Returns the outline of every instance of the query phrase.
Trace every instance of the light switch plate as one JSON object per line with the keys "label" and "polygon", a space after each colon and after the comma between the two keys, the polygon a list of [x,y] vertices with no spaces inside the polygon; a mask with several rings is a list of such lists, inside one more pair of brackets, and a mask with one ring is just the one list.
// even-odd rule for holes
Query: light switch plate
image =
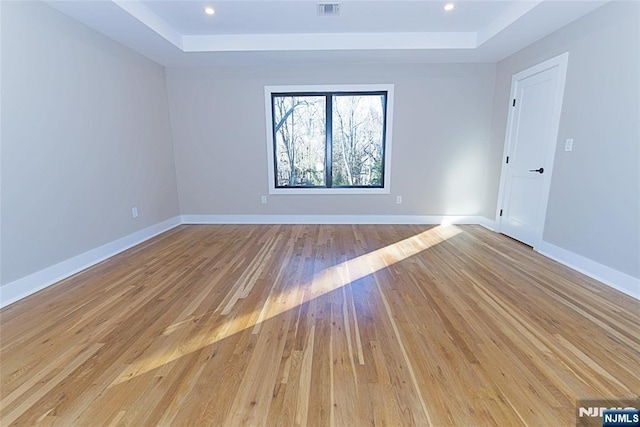
{"label": "light switch plate", "polygon": [[573,144],[574,140],[573,138],[567,138],[565,142],[565,151],[567,152],[572,151]]}

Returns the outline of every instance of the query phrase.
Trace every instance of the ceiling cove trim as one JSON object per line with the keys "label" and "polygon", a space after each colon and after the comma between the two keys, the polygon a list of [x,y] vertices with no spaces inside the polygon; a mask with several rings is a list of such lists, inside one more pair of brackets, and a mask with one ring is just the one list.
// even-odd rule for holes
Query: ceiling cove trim
{"label": "ceiling cove trim", "polygon": [[543,0],[539,0],[537,1],[516,1],[511,3],[509,9],[495,19],[488,25],[477,33],[477,47],[483,44],[501,32],[524,16],[543,2]]}
{"label": "ceiling cove trim", "polygon": [[235,51],[274,51],[323,50],[374,50],[397,49],[403,50],[412,49],[472,49],[476,47],[476,33],[470,32],[451,32],[447,33],[425,32],[406,32],[402,33],[310,33],[284,34],[246,34],[203,36],[183,36],[183,51],[188,52]]}
{"label": "ceiling cove trim", "polygon": [[183,52],[231,52],[254,51],[294,51],[349,50],[376,50],[475,49],[495,36],[541,4],[544,0],[520,2],[514,2],[508,10],[488,25],[477,32],[402,32],[372,33],[307,33],[285,34],[238,34],[216,35],[184,35],[179,32],[140,1],[136,0],[110,0],[115,4]]}
{"label": "ceiling cove trim", "polygon": [[183,50],[183,35],[177,31],[165,21],[139,1],[125,0],[113,0],[111,1],[149,28],[168,41],[181,50]]}

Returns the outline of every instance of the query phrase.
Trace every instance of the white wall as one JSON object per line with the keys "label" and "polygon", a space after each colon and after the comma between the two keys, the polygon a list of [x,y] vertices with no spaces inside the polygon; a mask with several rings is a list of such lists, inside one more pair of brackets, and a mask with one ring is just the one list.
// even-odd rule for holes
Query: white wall
{"label": "white wall", "polygon": [[[640,2],[612,2],[560,30],[498,63],[497,71],[492,136],[494,142],[504,141],[511,75],[561,53],[569,51],[569,64],[544,236],[545,242],[635,278],[640,277]],[[496,189],[502,153],[494,152],[490,169],[498,173],[492,178]],[[572,152],[564,152],[564,142],[568,137],[575,140]],[[632,291],[640,296],[640,288]]]}
{"label": "white wall", "polygon": [[[2,131],[1,163],[2,183],[1,230],[2,261],[1,284],[6,284],[175,216],[179,214],[164,71],[162,67],[119,45],[39,2],[2,2]],[[131,206],[138,206],[140,218],[132,219]]]}
{"label": "white wall", "polygon": [[[488,183],[488,154],[492,151],[489,139],[495,70],[494,64],[426,65],[344,65],[290,66],[227,68],[168,68],[167,75],[181,214],[210,215],[214,214],[363,215],[476,215],[493,216],[495,206],[487,204],[487,194],[493,192]],[[296,84],[365,84],[370,83],[391,83],[395,85],[393,149],[391,175],[391,195],[271,195],[267,205],[260,204],[260,196],[268,194],[264,85]],[[396,204],[396,195],[403,195],[403,205]]]}

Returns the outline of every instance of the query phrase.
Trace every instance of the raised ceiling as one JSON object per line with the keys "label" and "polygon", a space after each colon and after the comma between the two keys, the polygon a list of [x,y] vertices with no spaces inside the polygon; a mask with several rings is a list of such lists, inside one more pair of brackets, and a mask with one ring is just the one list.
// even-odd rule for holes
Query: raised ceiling
{"label": "raised ceiling", "polygon": [[[223,65],[339,61],[366,62],[496,62],[602,5],[607,1],[579,1],[543,0],[494,1],[472,0],[453,1],[455,8],[447,13],[443,7],[448,2],[423,0],[347,0],[339,2],[339,14],[332,16],[320,16],[317,11],[319,2],[310,0],[270,1],[266,0],[191,0],[171,1],[131,0],[57,1],[46,2],[68,15],[165,66]],[[204,14],[205,7],[215,8],[215,15]]]}

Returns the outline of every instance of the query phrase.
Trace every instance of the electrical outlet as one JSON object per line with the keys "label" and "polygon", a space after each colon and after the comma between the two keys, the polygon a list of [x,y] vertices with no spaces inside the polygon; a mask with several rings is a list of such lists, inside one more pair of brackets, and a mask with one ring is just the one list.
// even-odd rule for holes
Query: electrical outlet
{"label": "electrical outlet", "polygon": [[573,138],[567,138],[565,142],[565,151],[568,152],[572,151],[572,148],[574,140]]}
{"label": "electrical outlet", "polygon": [[132,207],[132,216],[133,218],[137,218],[139,215],[138,208],[136,207]]}
{"label": "electrical outlet", "polygon": [[397,204],[401,204],[402,202],[402,196],[397,196],[396,198],[396,202]]}
{"label": "electrical outlet", "polygon": [[264,195],[262,196],[261,197],[261,203],[263,204],[267,204],[267,197],[268,196]]}

